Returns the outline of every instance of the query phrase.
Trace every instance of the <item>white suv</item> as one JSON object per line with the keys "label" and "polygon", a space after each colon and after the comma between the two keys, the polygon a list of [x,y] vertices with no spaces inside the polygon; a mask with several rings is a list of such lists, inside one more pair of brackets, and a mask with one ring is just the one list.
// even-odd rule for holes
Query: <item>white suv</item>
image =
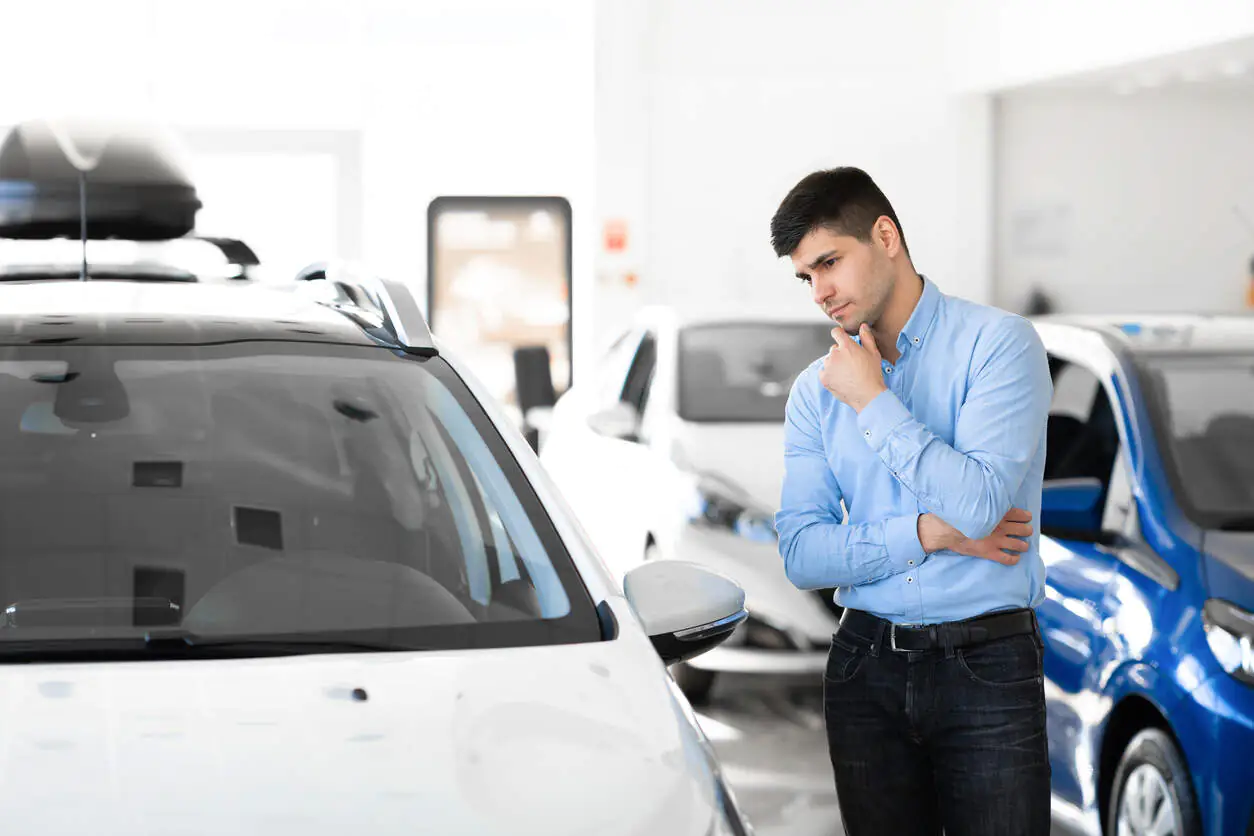
{"label": "white suv", "polygon": [[465,368],[437,348],[407,289],[327,269],[307,271],[295,291],[148,281],[21,281],[0,283],[0,766],[0,821],[22,833],[583,834],[740,834],[748,832],[706,743],[663,666],[716,646],[744,618],[742,590],[719,575],[688,565],[652,564],[628,575],[623,592],[594,554],[527,445]]}

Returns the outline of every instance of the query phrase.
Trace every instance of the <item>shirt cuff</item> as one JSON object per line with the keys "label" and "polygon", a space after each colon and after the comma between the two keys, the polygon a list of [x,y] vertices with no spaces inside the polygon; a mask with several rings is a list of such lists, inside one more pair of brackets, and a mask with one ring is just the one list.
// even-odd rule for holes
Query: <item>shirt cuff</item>
{"label": "shirt cuff", "polygon": [[918,536],[918,515],[908,515],[891,518],[884,523],[885,544],[889,560],[896,572],[904,572],[917,567],[925,559],[924,551]]}
{"label": "shirt cuff", "polygon": [[895,428],[914,418],[909,411],[896,395],[889,390],[885,390],[875,397],[857,416],[857,422],[865,440],[872,449],[878,451]]}

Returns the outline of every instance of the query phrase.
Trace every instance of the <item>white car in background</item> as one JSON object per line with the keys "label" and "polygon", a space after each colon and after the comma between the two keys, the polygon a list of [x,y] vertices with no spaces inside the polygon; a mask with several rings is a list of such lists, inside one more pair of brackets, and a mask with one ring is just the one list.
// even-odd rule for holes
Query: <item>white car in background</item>
{"label": "white car in background", "polygon": [[747,622],[722,646],[674,670],[675,679],[695,703],[706,698],[718,672],[790,675],[821,673],[839,612],[830,590],[800,591],[787,578],[778,554],[773,522],[783,478],[783,412],[793,379],[830,346],[830,323],[815,320],[683,319],[668,308],[643,310],[633,326],[614,342],[593,373],[562,396],[546,421],[541,438],[541,461],[561,490],[613,572],[620,577],[648,560],[694,561],[735,579],[746,590]]}

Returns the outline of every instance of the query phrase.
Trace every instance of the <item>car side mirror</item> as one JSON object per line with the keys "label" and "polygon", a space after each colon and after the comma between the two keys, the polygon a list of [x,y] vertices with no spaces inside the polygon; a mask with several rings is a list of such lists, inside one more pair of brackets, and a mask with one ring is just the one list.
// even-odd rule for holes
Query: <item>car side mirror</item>
{"label": "car side mirror", "polygon": [[1047,480],[1043,485],[1040,529],[1042,534],[1063,539],[1095,541],[1102,539],[1101,525],[1102,519],[1101,506],[1104,490],[1101,480],[1091,477]]}
{"label": "car side mirror", "polygon": [[628,572],[624,578],[624,592],[665,664],[670,665],[690,659],[715,647],[729,637],[738,625],[747,618],[744,590],[732,580],[696,564],[671,560],[646,563]]}
{"label": "car side mirror", "polygon": [[613,406],[595,413],[588,418],[588,422],[593,431],[604,436],[634,442],[639,441],[641,418],[635,407],[624,401],[618,401]]}

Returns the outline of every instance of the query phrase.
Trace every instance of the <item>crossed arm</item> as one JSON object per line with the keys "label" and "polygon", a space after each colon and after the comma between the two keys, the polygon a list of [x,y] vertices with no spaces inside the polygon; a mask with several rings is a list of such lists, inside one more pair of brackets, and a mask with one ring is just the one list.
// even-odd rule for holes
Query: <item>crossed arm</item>
{"label": "crossed arm", "polygon": [[1051,392],[1046,354],[1033,328],[1017,317],[986,335],[972,364],[970,384],[957,418],[953,446],[946,443],[913,416],[891,391],[880,392],[857,416],[862,437],[904,487],[913,493],[927,512],[846,524],[840,511],[843,495],[826,459],[814,395],[798,381],[790,395],[785,422],[785,480],[777,522],[779,547],[789,579],[800,588],[861,585],[909,570],[934,551],[949,550],[1006,563],[1016,562],[1031,532],[1030,515],[1010,505],[1034,458],[1047,416]]}

